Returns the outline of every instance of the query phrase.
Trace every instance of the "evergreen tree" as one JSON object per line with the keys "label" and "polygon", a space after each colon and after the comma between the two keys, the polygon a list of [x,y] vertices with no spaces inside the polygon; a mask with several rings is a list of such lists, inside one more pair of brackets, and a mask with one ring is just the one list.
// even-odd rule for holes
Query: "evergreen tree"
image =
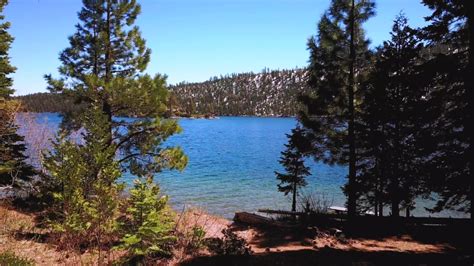
{"label": "evergreen tree", "polygon": [[471,186],[473,160],[474,156],[472,141],[473,129],[472,110],[473,98],[474,52],[473,53],[474,10],[472,1],[454,0],[424,0],[423,3],[434,11],[427,19],[431,23],[423,29],[429,45],[429,50],[426,54],[426,61],[423,65],[424,86],[430,88],[426,98],[429,102],[425,115],[426,124],[423,131],[425,141],[424,150],[426,154],[426,169],[429,169],[430,177],[427,181],[430,189],[439,194],[438,202],[432,211],[440,211],[444,209],[454,209],[467,212],[471,212],[472,191]]}
{"label": "evergreen tree", "polygon": [[34,169],[25,162],[26,157],[24,153],[26,148],[23,142],[24,138],[17,134],[18,127],[15,123],[16,113],[21,109],[21,103],[11,98],[14,91],[11,87],[13,82],[10,76],[16,69],[10,64],[10,60],[8,54],[13,38],[8,32],[11,23],[4,21],[3,9],[7,4],[8,0],[0,0],[0,186],[6,185],[19,186],[19,180],[28,181],[34,173]]}
{"label": "evergreen tree", "polygon": [[[64,245],[68,245],[72,243],[81,244],[82,240],[100,245],[115,229],[114,219],[117,215],[118,200],[118,194],[123,190],[123,186],[115,182],[121,175],[118,163],[114,160],[115,150],[106,143],[107,127],[107,117],[103,114],[92,109],[86,111],[84,129],[82,136],[68,137],[63,130],[53,145],[53,149],[45,154],[44,166],[48,170],[50,178],[44,183],[52,194],[53,202],[52,212],[48,214],[51,219],[50,224],[61,236]],[[88,145],[77,145],[83,141]]]}
{"label": "evergreen tree", "polygon": [[285,144],[286,150],[282,152],[279,162],[285,169],[286,173],[275,172],[277,179],[281,182],[278,185],[278,190],[286,195],[290,193],[292,194],[292,206],[291,211],[296,212],[296,201],[298,189],[307,185],[305,178],[306,176],[310,175],[309,169],[304,162],[305,158],[299,147],[302,147],[304,142],[303,133],[302,129],[299,126],[293,129],[291,134],[287,134],[288,142],[289,143]]}
{"label": "evergreen tree", "polygon": [[381,204],[390,200],[392,216],[397,217],[400,211],[400,205],[406,206],[408,216],[410,209],[414,207],[414,198],[423,192],[421,182],[425,172],[422,167],[419,150],[419,130],[423,125],[420,113],[424,112],[426,105],[424,88],[419,86],[419,78],[418,67],[421,63],[420,52],[423,48],[416,31],[409,27],[405,16],[401,14],[395,19],[391,34],[391,40],[385,42],[378,52],[374,68],[367,80],[363,85],[365,93],[360,122],[357,129],[364,143],[359,148],[358,169],[358,183],[365,183],[358,186],[363,191],[372,195],[372,204]]}
{"label": "evergreen tree", "polygon": [[3,14],[4,8],[8,4],[8,0],[1,0],[0,3],[0,97],[6,98],[11,96],[13,94],[14,90],[11,88],[13,81],[10,75],[15,72],[16,68],[11,65],[9,55],[9,50],[14,39],[8,32],[8,30],[10,27],[10,23],[4,21],[5,18]]}
{"label": "evergreen tree", "polygon": [[310,51],[309,84],[313,90],[310,94],[300,97],[305,107],[298,117],[307,132],[306,135],[310,140],[314,148],[312,152],[315,159],[331,163],[349,164],[348,183],[346,189],[348,197],[347,203],[349,216],[353,217],[356,213],[357,202],[356,173],[356,139],[354,126],[360,101],[358,99],[361,93],[358,89],[358,84],[364,80],[364,75],[370,56],[368,49],[369,42],[365,37],[362,24],[374,14],[375,3],[368,0],[333,0],[329,8],[323,15],[318,25],[318,35],[308,40],[308,47]]}
{"label": "evergreen tree", "polygon": [[[84,82],[86,75],[93,75],[108,82],[114,77],[133,77],[138,73],[144,71],[150,59],[151,50],[146,47],[146,41],[142,38],[138,27],[133,25],[137,17],[141,11],[141,6],[134,0],[83,0],[83,7],[78,16],[81,22],[76,25],[76,33],[69,37],[70,47],[65,49],[60,55],[60,59],[63,64],[59,70],[63,76],[77,82]],[[102,95],[105,97],[111,95]]]}
{"label": "evergreen tree", "polygon": [[130,195],[124,221],[122,223],[122,229],[125,233],[119,248],[127,250],[133,255],[135,260],[142,259],[147,256],[165,255],[166,256],[170,255],[172,245],[176,240],[172,233],[174,226],[173,214],[167,205],[168,198],[164,196],[160,196],[160,188],[154,183],[151,175],[144,180],[140,179],[135,180],[134,186],[130,191]]}
{"label": "evergreen tree", "polygon": [[[77,32],[69,38],[70,46],[61,53],[60,59],[63,65],[59,68],[62,78],[57,80],[49,76],[45,76],[49,82],[49,90],[75,96],[78,100],[91,106],[99,104],[101,112],[106,115],[109,134],[106,138],[110,146],[114,146],[120,157],[119,163],[123,171],[128,171],[136,175],[142,175],[153,172],[158,172],[165,168],[183,168],[188,160],[178,147],[161,148],[160,144],[173,134],[180,132],[180,128],[175,120],[162,119],[166,112],[169,94],[166,88],[166,77],[159,75],[153,77],[141,74],[149,63],[150,51],[146,46],[138,28],[133,25],[140,11],[140,5],[134,0],[83,0],[84,7],[79,14],[80,23],[76,26]],[[83,126],[84,120],[81,114],[73,114],[74,129]],[[143,117],[139,120],[121,119],[111,119],[123,113]]]}
{"label": "evergreen tree", "polygon": [[[76,33],[69,38],[70,46],[61,53],[60,79],[53,79],[50,75],[46,76],[50,91],[73,97],[84,106],[84,110],[71,113],[62,128],[63,136],[54,147],[53,151],[46,156],[45,165],[50,175],[44,180],[54,186],[45,187],[52,191],[55,201],[53,212],[57,213],[52,223],[60,231],[70,232],[72,237],[86,236],[85,241],[93,236],[98,247],[116,228],[119,194],[123,188],[117,181],[125,171],[140,177],[154,174],[164,169],[183,169],[187,163],[187,158],[179,147],[163,147],[162,143],[170,136],[181,131],[177,121],[164,118],[166,112],[169,94],[166,88],[166,77],[159,75],[151,76],[142,74],[148,64],[150,52],[134,23],[140,11],[140,5],[134,0],[83,0],[83,7],[79,14],[79,22]],[[127,119],[117,117],[124,113],[140,117],[140,119]],[[77,132],[81,133],[80,137],[75,136]]]}
{"label": "evergreen tree", "polygon": [[[166,88],[166,77],[159,75],[153,77],[141,74],[145,69],[150,59],[150,51],[145,45],[145,41],[141,36],[138,27],[133,25],[141,9],[135,0],[83,0],[84,7],[79,14],[80,23],[76,26],[77,32],[69,38],[70,46],[61,53],[60,60],[64,64],[59,68],[62,78],[57,80],[50,76],[46,76],[51,91],[72,95],[79,101],[87,104],[100,103],[102,112],[108,117],[109,125],[108,145],[115,145],[117,150],[121,155],[120,164],[124,170],[129,169],[133,174],[142,175],[150,171],[159,172],[163,168],[183,168],[187,160],[179,148],[169,148],[163,149],[159,146],[166,138],[175,133],[179,133],[180,129],[176,121],[163,119],[166,112],[169,94]],[[83,124],[80,113],[71,114],[72,128],[80,128]],[[143,118],[139,120],[119,119],[111,119],[124,113]]]}

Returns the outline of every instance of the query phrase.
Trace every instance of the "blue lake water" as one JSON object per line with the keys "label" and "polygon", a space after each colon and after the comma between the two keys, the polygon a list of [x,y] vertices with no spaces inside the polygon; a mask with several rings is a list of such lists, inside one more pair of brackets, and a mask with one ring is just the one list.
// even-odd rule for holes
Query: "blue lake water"
{"label": "blue lake water", "polygon": [[[286,135],[296,124],[296,120],[292,118],[223,117],[216,119],[179,119],[179,123],[183,129],[183,133],[171,137],[166,144],[172,146],[178,145],[182,147],[189,158],[189,164],[183,172],[167,171],[157,174],[155,179],[160,185],[164,193],[170,196],[170,202],[176,209],[180,209],[184,206],[199,206],[214,214],[220,215],[231,219],[236,211],[255,211],[260,208],[290,209],[291,204],[289,198],[278,192],[277,187],[278,182],[275,177],[274,171],[282,171],[278,161],[287,139]],[[308,185],[302,193],[307,194],[311,193],[323,196],[332,205],[344,206],[345,198],[340,188],[346,182],[347,166],[329,166],[308,160],[308,165],[311,169],[311,176],[307,178]],[[41,114],[37,117],[39,122],[48,124],[50,128],[55,128],[61,120],[57,114]],[[125,174],[122,179],[130,185],[135,177]],[[413,213],[417,215],[428,215],[422,208],[418,208]],[[443,216],[459,216],[455,213],[444,213]],[[428,202],[418,202],[427,207]]]}
{"label": "blue lake water", "polygon": [[[174,205],[192,204],[201,206],[217,214],[227,217],[232,217],[235,211],[254,211],[259,208],[280,208],[285,209],[291,206],[288,198],[282,193],[277,191],[277,182],[274,172],[283,170],[278,161],[287,139],[286,135],[296,124],[296,120],[292,118],[222,117],[214,120],[198,119],[180,119],[180,124],[184,130],[182,134],[174,136],[168,141],[172,145],[180,145],[189,157],[188,167],[182,172],[168,172],[157,175],[157,180],[162,186],[164,191],[170,195],[171,201]],[[344,178],[347,172],[344,167],[333,167],[322,164],[317,164],[308,161],[313,176],[308,177],[307,193],[314,192],[325,193],[328,198],[336,204],[344,204],[344,199],[340,187],[345,182]]]}

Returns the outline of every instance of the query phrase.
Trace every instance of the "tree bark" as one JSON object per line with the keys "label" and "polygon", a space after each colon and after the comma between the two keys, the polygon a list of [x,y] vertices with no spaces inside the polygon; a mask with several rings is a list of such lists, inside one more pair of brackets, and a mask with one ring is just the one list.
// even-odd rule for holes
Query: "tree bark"
{"label": "tree bark", "polygon": [[[109,89],[108,87],[112,78],[112,53],[111,48],[112,50],[111,39],[111,5],[110,0],[107,0],[106,5],[107,3],[106,14],[106,36],[107,40],[106,40],[105,63],[105,86]],[[108,131],[110,134],[108,141],[107,141],[111,146],[113,141],[112,130],[112,108],[109,101],[110,101],[109,96],[107,91],[105,89],[102,101],[103,101],[102,108],[103,113],[107,115],[107,119],[109,123]]]}
{"label": "tree bark", "polygon": [[355,82],[355,45],[354,41],[355,35],[355,4],[354,0],[351,1],[352,4],[350,14],[350,61],[349,59],[350,66],[348,93],[349,99],[348,114],[349,112],[348,131],[349,155],[348,197],[348,215],[349,219],[356,215],[356,192],[354,186],[355,186],[356,168],[355,140],[354,126],[355,122],[354,113],[354,104]]}
{"label": "tree bark", "polygon": [[293,185],[293,194],[292,207],[292,211],[295,212],[296,210],[296,196],[297,190],[296,181]]}
{"label": "tree bark", "polygon": [[398,217],[399,217],[400,209],[399,204],[400,202],[398,193],[399,193],[397,188],[398,186],[398,177],[392,177],[391,192],[391,216],[395,218]]}
{"label": "tree bark", "polygon": [[[473,91],[474,87],[473,77],[474,73],[474,4],[472,0],[464,0],[464,7],[466,11],[468,29],[469,47],[468,73],[466,76],[466,85],[468,102],[467,105],[467,112],[469,116],[466,122],[465,127],[468,135],[470,139],[468,154],[470,154],[469,158],[471,158],[470,165],[470,180],[473,180],[474,151],[472,137],[474,133],[472,128],[474,121],[472,114],[473,112],[472,108],[474,99]],[[469,211],[472,220],[472,201],[473,197],[472,186],[472,182],[470,192],[469,199],[471,202],[471,207]]]}

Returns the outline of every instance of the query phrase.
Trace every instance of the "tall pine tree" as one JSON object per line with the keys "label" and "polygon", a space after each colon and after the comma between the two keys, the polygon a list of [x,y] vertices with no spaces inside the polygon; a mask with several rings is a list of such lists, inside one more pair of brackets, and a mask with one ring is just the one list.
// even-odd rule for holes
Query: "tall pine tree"
{"label": "tall pine tree", "polygon": [[439,194],[438,201],[433,211],[440,211],[444,209],[454,209],[467,212],[472,212],[472,169],[474,156],[472,142],[473,129],[472,108],[473,103],[474,47],[473,41],[474,31],[474,14],[473,1],[463,0],[422,0],[434,12],[426,18],[430,24],[423,29],[430,49],[426,54],[427,59],[423,66],[424,86],[430,88],[427,98],[430,103],[425,115],[426,125],[424,129],[426,159],[427,169],[431,169],[428,184],[433,191]]}
{"label": "tall pine tree", "polygon": [[15,117],[21,106],[19,102],[10,98],[14,91],[11,87],[14,80],[9,76],[17,70],[10,63],[10,59],[8,54],[13,38],[8,32],[11,23],[4,21],[3,11],[8,2],[7,0],[0,0],[0,186],[9,185],[17,187],[20,185],[19,180],[25,181],[30,179],[34,172],[33,168],[25,162],[26,157],[24,154],[26,148],[23,142],[24,138],[17,134],[18,127],[15,123]]}
{"label": "tall pine tree", "polygon": [[[134,23],[141,10],[140,5],[134,0],[84,0],[82,9],[79,13],[80,23],[76,26],[77,32],[69,38],[70,46],[61,53],[60,58],[62,65],[59,69],[62,79],[53,79],[50,75],[46,76],[51,91],[72,95],[79,101],[91,105],[99,104],[101,110],[107,117],[109,128],[108,142],[120,155],[119,162],[123,170],[141,176],[153,172],[158,172],[165,168],[183,168],[188,160],[178,147],[161,148],[160,144],[174,133],[180,132],[180,128],[175,120],[163,119],[166,111],[169,94],[166,88],[166,77],[159,75],[152,77],[142,73],[149,62],[151,52]],[[81,115],[76,113],[71,115],[74,128],[80,128],[83,124]],[[123,119],[112,119],[124,113],[141,117],[139,120]]]}
{"label": "tall pine tree", "polygon": [[360,132],[361,139],[358,177],[358,183],[363,183],[360,187],[366,197],[370,194],[373,200],[372,204],[377,205],[376,213],[382,210],[382,206],[386,201],[390,202],[392,216],[398,217],[401,205],[405,207],[408,213],[414,206],[414,198],[423,192],[421,182],[425,173],[422,166],[419,152],[420,138],[418,131],[423,125],[423,120],[420,115],[426,108],[425,92],[424,87],[420,86],[418,68],[421,63],[420,52],[423,47],[417,35],[417,31],[408,26],[407,18],[401,14],[395,19],[391,34],[391,40],[384,42],[383,46],[379,49],[374,67],[367,80],[362,85],[365,91],[364,104],[361,109],[361,118],[358,124],[357,132]]}
{"label": "tall pine tree", "polygon": [[358,85],[364,78],[364,73],[369,61],[370,55],[368,48],[369,41],[366,39],[362,24],[374,15],[375,4],[369,0],[333,0],[329,8],[323,15],[318,25],[318,35],[309,40],[308,47],[310,51],[309,84],[313,91],[310,95],[300,97],[306,109],[300,113],[299,119],[306,130],[305,134],[311,141],[314,148],[312,152],[316,160],[320,160],[330,163],[349,164],[348,183],[346,189],[348,198],[347,203],[349,216],[353,217],[357,211],[356,164],[356,148],[355,123],[359,101]]}
{"label": "tall pine tree", "polygon": [[[134,0],[83,0],[83,7],[79,14],[79,21],[76,33],[69,38],[70,46],[61,53],[60,79],[53,79],[51,75],[46,76],[51,91],[72,97],[83,106],[84,110],[66,115],[66,121],[63,125],[63,135],[58,140],[53,151],[47,154],[45,162],[50,175],[47,179],[52,186],[54,204],[53,212],[58,219],[52,223],[58,230],[69,232],[71,237],[88,236],[82,240],[88,241],[91,235],[97,240],[95,245],[100,247],[104,240],[116,227],[118,195],[123,188],[117,181],[125,171],[139,177],[156,174],[164,169],[183,169],[187,163],[187,158],[179,147],[163,147],[163,143],[170,136],[181,131],[177,121],[164,118],[169,97],[166,85],[166,77],[159,75],[152,77],[143,73],[149,61],[150,51],[146,46],[139,30],[134,24],[140,12],[140,5]],[[139,119],[122,118],[118,117],[123,113],[140,117]],[[79,130],[81,137],[74,137],[75,130]]]}

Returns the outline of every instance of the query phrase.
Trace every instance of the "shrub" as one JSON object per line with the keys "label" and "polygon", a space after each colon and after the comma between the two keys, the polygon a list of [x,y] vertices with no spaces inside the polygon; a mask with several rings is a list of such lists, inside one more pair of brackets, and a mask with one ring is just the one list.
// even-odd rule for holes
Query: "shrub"
{"label": "shrub", "polygon": [[301,200],[301,209],[302,211],[307,213],[324,214],[328,212],[328,208],[332,205],[333,201],[328,198],[325,194],[319,194],[312,192],[314,193],[307,193],[302,195]]}
{"label": "shrub", "polygon": [[0,266],[25,266],[34,265],[34,263],[31,259],[25,258],[18,256],[12,252],[7,251],[5,252],[0,253]]}
{"label": "shrub", "polygon": [[198,250],[204,246],[204,240],[206,233],[204,229],[200,226],[194,226],[192,229],[190,234],[189,237],[190,240],[188,244],[188,250],[190,250],[192,252]]}
{"label": "shrub", "polygon": [[185,207],[179,215],[176,224],[174,233],[177,238],[177,242],[173,251],[173,259],[178,262],[182,262],[189,258],[189,256],[195,256],[207,249],[205,244],[206,240],[205,239],[209,232],[206,232],[206,228],[212,227],[212,225],[216,222],[213,217],[208,215],[201,209],[194,207],[186,209]]}
{"label": "shrub", "polygon": [[218,255],[247,255],[251,254],[251,249],[245,240],[234,233],[231,229],[227,228],[222,231],[223,235],[223,239],[217,238],[208,239],[207,245],[210,251]]}
{"label": "shrub", "polygon": [[125,234],[121,240],[121,244],[116,248],[127,250],[133,258],[140,258],[166,256],[170,256],[173,245],[176,241],[176,237],[173,234],[174,225],[173,214],[167,204],[168,198],[164,196],[160,197],[160,188],[153,182],[153,178],[150,176],[145,181],[138,179],[134,181],[134,186],[130,191],[130,196],[128,200],[128,205],[124,219],[121,223],[121,229]]}
{"label": "shrub", "polygon": [[[53,145],[53,150],[47,152],[44,161],[44,165],[48,172],[49,189],[45,192],[52,201],[49,211],[49,226],[57,233],[61,243],[66,245],[70,248],[76,248],[77,245],[95,245],[99,247],[105,243],[109,242],[116,228],[116,219],[118,208],[118,197],[123,188],[123,184],[118,184],[117,180],[121,174],[118,162],[114,160],[115,152],[115,147],[108,145],[108,137],[106,116],[92,109],[84,114],[87,120],[81,137],[85,144],[79,144],[80,140],[72,139],[62,132]],[[71,246],[72,242],[78,244]]]}

